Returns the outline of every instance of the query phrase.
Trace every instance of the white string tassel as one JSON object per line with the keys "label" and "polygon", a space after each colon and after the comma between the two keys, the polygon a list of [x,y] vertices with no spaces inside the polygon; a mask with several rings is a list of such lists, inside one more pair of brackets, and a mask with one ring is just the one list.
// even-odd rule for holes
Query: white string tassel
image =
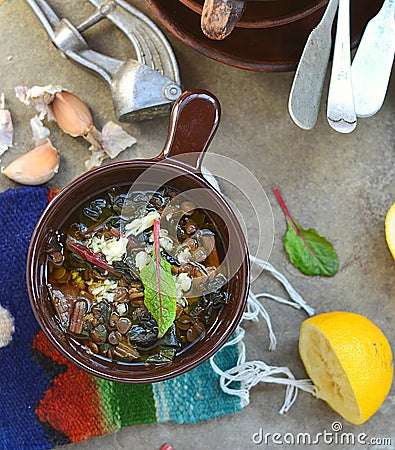
{"label": "white string tassel", "polygon": [[282,297],[267,293],[257,293],[259,294],[255,294],[255,297],[259,299],[260,298],[267,298],[275,301],[292,307],[296,309],[300,309],[303,307],[302,306],[292,301],[290,301]]}
{"label": "white string tassel", "polygon": [[[289,410],[296,400],[299,388],[314,395],[315,388],[309,379],[296,380],[289,367],[280,367],[270,366],[262,361],[252,361],[246,362],[246,350],[243,340],[245,333],[244,329],[239,326],[236,330],[234,337],[226,343],[223,347],[239,344],[239,356],[236,366],[227,370],[222,370],[215,362],[215,354],[210,360],[212,368],[220,377],[220,384],[222,391],[230,395],[235,395],[240,398],[243,407],[248,405],[250,401],[250,389],[261,382],[286,385],[286,391],[284,401],[278,413],[283,414]],[[282,284],[292,300],[267,293],[254,294],[250,290],[247,301],[246,310],[243,315],[244,320],[258,321],[260,315],[265,321],[268,328],[270,341],[269,350],[274,350],[276,346],[276,338],[272,328],[271,320],[266,310],[258,298],[268,298],[280,303],[288,305],[298,309],[304,309],[309,315],[313,315],[314,311],[298,293],[284,276],[280,273],[268,262],[251,256],[251,261],[270,273]],[[234,382],[239,382],[241,388],[237,389],[229,386]]]}
{"label": "white string tassel", "polygon": [[[301,308],[305,310],[308,315],[311,316],[315,314],[315,312],[313,308],[309,306],[306,302],[300,295],[293,287],[286,277],[279,272],[268,262],[256,257],[250,255],[250,259],[252,263],[256,264],[263,269],[271,273],[277,280],[281,282],[290,297],[294,302],[293,306],[297,308]],[[291,302],[287,303],[291,305]]]}
{"label": "white string tassel", "polygon": [[[306,379],[296,380],[291,371],[286,367],[279,367],[269,366],[262,361],[256,361],[244,362],[230,369],[224,371],[219,368],[214,360],[215,356],[210,359],[212,368],[220,377],[220,385],[222,390],[229,395],[235,395],[240,398],[243,407],[247,406],[250,401],[250,389],[261,382],[286,385],[286,392],[284,401],[279,413],[282,414],[287,412],[296,400],[299,388],[312,394],[315,393],[315,389],[310,380]],[[233,388],[229,387],[232,382],[241,382],[240,389]],[[244,353],[241,359],[245,359],[245,349],[243,345],[240,354]]]}
{"label": "white string tassel", "polygon": [[259,319],[258,317],[260,314],[265,321],[267,325],[269,332],[269,337],[270,341],[269,346],[269,350],[275,350],[277,342],[276,337],[273,331],[271,322],[270,317],[268,313],[264,307],[259,301],[257,296],[250,291],[248,296],[246,310],[243,315],[243,320],[247,320],[258,321]]}

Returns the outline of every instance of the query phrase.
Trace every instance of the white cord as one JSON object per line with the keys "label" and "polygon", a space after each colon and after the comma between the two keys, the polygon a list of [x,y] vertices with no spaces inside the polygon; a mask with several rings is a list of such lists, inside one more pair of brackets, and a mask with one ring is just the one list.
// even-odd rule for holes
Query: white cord
{"label": "white cord", "polygon": [[249,256],[252,263],[257,265],[263,269],[270,272],[283,286],[289,295],[292,300],[293,300],[294,304],[292,302],[288,303],[297,308],[303,308],[310,317],[316,313],[313,308],[309,306],[306,302],[300,295],[293,287],[286,277],[279,272],[268,262],[253,256]]}
{"label": "white cord", "polygon": [[277,342],[276,337],[273,331],[271,322],[270,317],[263,305],[259,302],[258,298],[255,294],[250,291],[248,297],[247,301],[246,310],[243,315],[243,320],[247,320],[258,321],[259,319],[259,314],[264,319],[267,325],[269,332],[269,337],[270,341],[269,346],[269,350],[275,350]]}
{"label": "white cord", "polygon": [[[239,356],[236,366],[224,371],[215,363],[215,355],[210,358],[211,367],[220,377],[220,385],[223,392],[240,397],[242,406],[247,406],[250,401],[250,390],[260,382],[286,385],[286,391],[284,401],[278,413],[283,414],[289,410],[296,400],[299,388],[314,395],[315,388],[309,379],[296,380],[289,367],[282,367],[270,366],[262,361],[246,361],[246,349],[243,340],[245,333],[244,329],[239,326],[236,330],[233,338],[226,343],[222,348],[239,344]],[[254,294],[251,290],[248,295],[246,309],[243,315],[243,320],[259,321],[259,317],[265,319],[269,332],[269,350],[274,350],[277,342],[272,326],[269,314],[259,300],[261,298],[267,298],[298,309],[304,309],[308,315],[313,315],[314,311],[293,287],[289,281],[268,262],[251,256],[250,261],[272,274],[283,286],[289,295],[291,300],[268,293],[262,293]],[[240,383],[240,387],[236,388],[231,386],[235,382]]]}
{"label": "white cord", "polygon": [[[315,389],[310,380],[306,379],[296,380],[289,368],[270,366],[261,361],[245,361],[246,355],[245,346],[243,342],[244,330],[240,327],[237,328],[235,338],[227,342],[224,346],[225,347],[240,343],[239,356],[236,367],[223,371],[215,362],[215,355],[210,358],[211,367],[220,377],[220,385],[223,392],[240,397],[243,408],[248,405],[250,401],[250,389],[261,382],[286,385],[286,392],[283,404],[279,412],[282,414],[287,412],[296,400],[299,388],[312,394],[315,393]],[[240,388],[230,387],[233,382],[240,382]]]}

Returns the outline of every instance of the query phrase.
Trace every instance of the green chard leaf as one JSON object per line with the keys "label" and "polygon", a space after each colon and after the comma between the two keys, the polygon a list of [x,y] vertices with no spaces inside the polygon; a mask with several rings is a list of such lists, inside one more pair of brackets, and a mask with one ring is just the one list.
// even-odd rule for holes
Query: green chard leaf
{"label": "green chard leaf", "polygon": [[296,230],[288,219],[288,230],[284,239],[284,245],[292,264],[304,273],[308,275],[315,275],[332,276],[336,274],[338,270],[338,261],[336,252],[332,244],[324,237],[318,234],[314,228],[304,229],[293,219],[293,223],[296,227]]}
{"label": "green chard leaf", "polygon": [[145,305],[158,324],[158,337],[161,338],[171,326],[175,319],[176,311],[176,287],[171,270],[171,265],[163,259],[160,253],[159,240],[159,220],[154,220],[154,248],[152,258],[149,264],[140,271],[140,275],[144,288],[144,301]]}
{"label": "green chard leaf", "polygon": [[286,216],[288,228],[284,240],[284,247],[289,256],[291,263],[302,272],[307,275],[315,275],[332,276],[336,274],[338,270],[338,258],[335,250],[332,244],[324,237],[318,234],[314,228],[304,229],[292,218],[277,188],[273,189],[281,206]]}

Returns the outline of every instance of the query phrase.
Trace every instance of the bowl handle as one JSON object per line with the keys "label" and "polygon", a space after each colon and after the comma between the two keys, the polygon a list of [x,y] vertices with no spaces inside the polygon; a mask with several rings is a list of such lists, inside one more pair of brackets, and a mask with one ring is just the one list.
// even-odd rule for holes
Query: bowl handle
{"label": "bowl handle", "polygon": [[214,95],[207,91],[203,90],[188,90],[183,93],[174,104],[170,117],[168,133],[166,142],[162,151],[158,158],[161,159],[174,158],[183,165],[196,172],[200,170],[204,154],[208,147],[219,125],[221,111],[219,101]]}

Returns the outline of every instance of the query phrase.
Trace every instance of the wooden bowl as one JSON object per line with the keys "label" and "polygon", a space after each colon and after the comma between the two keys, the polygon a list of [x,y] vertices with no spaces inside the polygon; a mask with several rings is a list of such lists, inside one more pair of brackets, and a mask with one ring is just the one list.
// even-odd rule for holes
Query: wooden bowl
{"label": "wooden bowl", "polygon": [[[208,57],[225,64],[248,70],[263,72],[285,72],[295,70],[308,36],[314,27],[319,23],[325,10],[325,5],[302,19],[282,25],[268,28],[246,28],[236,27],[228,37],[220,41],[216,41],[206,38],[201,31],[200,16],[178,0],[146,0],[147,4],[158,19],[169,31],[188,46]],[[351,0],[351,41],[352,47],[356,46],[368,21],[378,12],[382,5],[382,0]]]}
{"label": "wooden bowl", "polygon": [[[277,0],[259,1],[247,0],[245,10],[241,18],[236,26],[243,28],[268,28],[287,24],[301,19],[313,13],[322,7],[327,4],[328,0],[301,0],[297,1],[291,0]],[[195,12],[201,15],[203,7],[204,0],[178,0],[182,3]]]}

